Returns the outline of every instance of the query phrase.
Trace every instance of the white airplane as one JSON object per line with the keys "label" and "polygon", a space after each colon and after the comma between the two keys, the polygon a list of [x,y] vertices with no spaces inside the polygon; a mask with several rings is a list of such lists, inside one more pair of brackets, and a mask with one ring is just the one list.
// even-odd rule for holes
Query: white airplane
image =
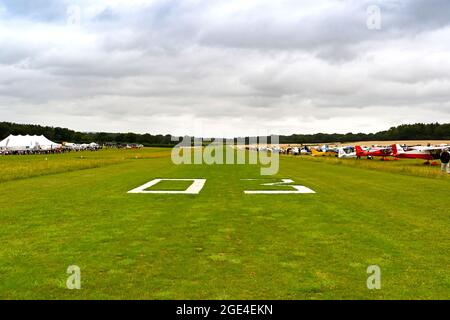
{"label": "white airplane", "polygon": [[304,147],[300,149],[300,154],[309,154],[312,152],[306,147]]}
{"label": "white airplane", "polygon": [[352,147],[340,147],[336,150],[338,150],[338,158],[355,158],[357,157],[355,149]]}
{"label": "white airplane", "polygon": [[293,147],[288,149],[292,155],[302,155],[310,153],[307,149],[298,147]]}

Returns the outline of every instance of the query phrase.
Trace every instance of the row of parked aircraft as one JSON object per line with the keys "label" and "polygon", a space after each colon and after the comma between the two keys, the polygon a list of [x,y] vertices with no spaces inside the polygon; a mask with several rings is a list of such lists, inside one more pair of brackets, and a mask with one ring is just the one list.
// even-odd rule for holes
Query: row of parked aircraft
{"label": "row of parked aircraft", "polygon": [[391,157],[397,159],[401,158],[410,159],[419,159],[426,160],[427,162],[438,159],[442,151],[449,148],[450,146],[446,145],[434,146],[409,146],[397,144],[392,144],[394,145],[383,147],[369,147],[356,146],[354,147],[350,146],[346,147],[330,148],[323,147],[318,150],[314,148],[310,149],[313,156],[335,156],[341,158],[361,158],[365,157],[368,159],[373,159],[374,157],[378,157],[382,160],[386,160],[386,158]]}
{"label": "row of parked aircraft", "polygon": [[380,147],[374,146],[370,147],[358,146],[348,146],[334,147],[332,148],[327,145],[319,147],[310,147],[306,146],[300,147],[290,147],[286,148],[272,147],[259,147],[249,148],[259,151],[268,151],[287,154],[298,155],[309,154],[316,157],[321,156],[328,156],[342,158],[363,158],[372,159],[377,157],[383,160],[387,160],[388,157],[392,157],[396,159],[402,158],[411,159],[420,159],[428,161],[437,160],[444,149],[449,149],[450,145],[428,146],[409,146],[397,144],[392,144],[394,145]]}

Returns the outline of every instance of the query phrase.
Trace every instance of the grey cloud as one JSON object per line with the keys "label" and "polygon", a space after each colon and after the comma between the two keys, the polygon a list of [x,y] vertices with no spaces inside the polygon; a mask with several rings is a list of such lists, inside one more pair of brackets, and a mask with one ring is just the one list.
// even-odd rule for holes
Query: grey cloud
{"label": "grey cloud", "polygon": [[450,47],[445,41],[450,34],[446,16],[450,5],[442,1],[380,1],[383,17],[383,30],[368,31],[365,24],[367,1],[324,1],[331,6],[316,8],[317,1],[309,2],[313,9],[304,10],[299,1],[271,2],[239,7],[238,2],[220,1],[155,1],[150,4],[110,6],[107,2],[97,8],[91,8],[87,1],[76,1],[87,13],[80,27],[63,26],[56,16],[65,12],[68,2],[35,1],[27,7],[24,2],[7,2],[8,18],[0,22],[0,113],[4,120],[24,122],[52,121],[44,124],[68,125],[74,129],[167,132],[168,128],[177,134],[193,133],[189,125],[197,120],[203,122],[209,136],[223,129],[230,135],[252,134],[261,128],[268,128],[276,133],[383,129],[400,121],[450,121],[450,65],[447,58]]}

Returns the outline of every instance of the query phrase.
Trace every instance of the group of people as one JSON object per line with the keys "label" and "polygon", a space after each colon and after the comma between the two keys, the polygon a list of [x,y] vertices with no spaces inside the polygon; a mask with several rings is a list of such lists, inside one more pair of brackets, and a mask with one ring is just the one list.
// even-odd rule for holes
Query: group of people
{"label": "group of people", "polygon": [[442,151],[440,155],[441,167],[441,172],[443,173],[446,171],[449,175],[450,173],[450,164],[449,166],[450,158],[450,153],[448,148]]}
{"label": "group of people", "polygon": [[0,149],[0,155],[26,155],[45,154],[59,154],[64,152],[65,150],[61,148],[57,148],[59,149],[53,149],[43,150],[39,149],[23,150],[16,150]]}

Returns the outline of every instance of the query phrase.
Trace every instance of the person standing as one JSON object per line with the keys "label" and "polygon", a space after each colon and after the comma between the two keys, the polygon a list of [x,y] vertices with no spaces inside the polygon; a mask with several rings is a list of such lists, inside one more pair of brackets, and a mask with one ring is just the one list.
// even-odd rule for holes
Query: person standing
{"label": "person standing", "polygon": [[444,173],[445,169],[447,173],[450,174],[450,166],[449,168],[450,156],[449,149],[447,148],[442,151],[440,155],[441,165],[441,172]]}

